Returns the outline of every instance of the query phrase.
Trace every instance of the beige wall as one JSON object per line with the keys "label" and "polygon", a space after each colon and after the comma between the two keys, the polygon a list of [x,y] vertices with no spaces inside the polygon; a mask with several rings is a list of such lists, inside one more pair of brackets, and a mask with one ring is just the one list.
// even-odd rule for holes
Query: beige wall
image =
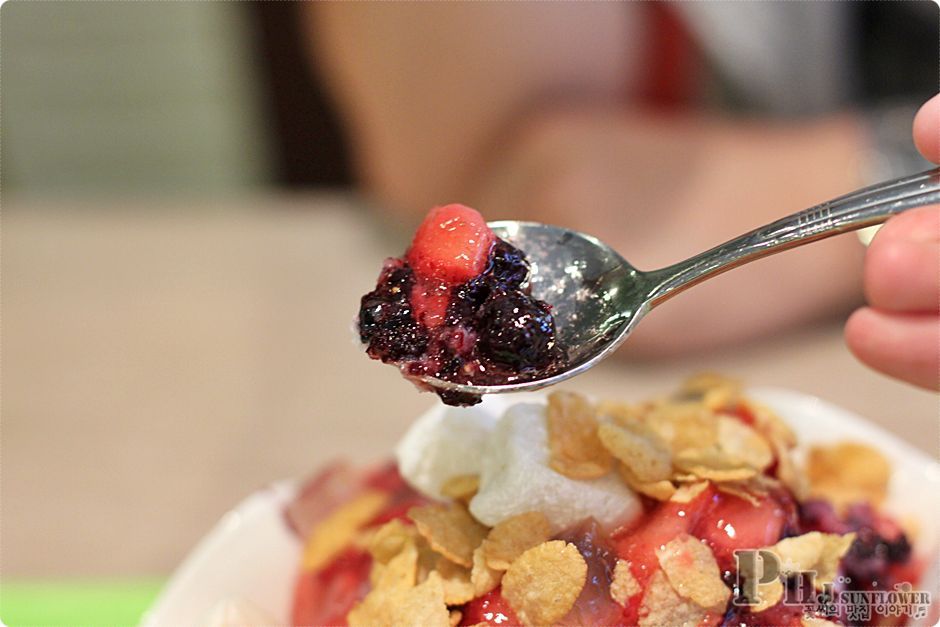
{"label": "beige wall", "polygon": [[4,191],[39,193],[215,192],[255,186],[266,181],[270,170],[248,29],[246,5],[235,2],[37,2],[16,0],[5,3],[0,11],[0,38],[2,113],[2,170]]}

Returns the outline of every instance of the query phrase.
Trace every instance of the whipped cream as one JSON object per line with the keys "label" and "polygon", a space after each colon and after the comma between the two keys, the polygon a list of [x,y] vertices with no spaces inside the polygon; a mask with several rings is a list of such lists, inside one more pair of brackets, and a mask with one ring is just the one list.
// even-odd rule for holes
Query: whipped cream
{"label": "whipped cream", "polygon": [[486,397],[484,403],[471,407],[458,407],[436,406],[417,419],[396,447],[396,456],[400,473],[413,488],[432,499],[442,500],[446,498],[439,492],[444,482],[454,476],[481,473],[481,452],[501,413],[501,403]]}
{"label": "whipped cream", "polygon": [[576,480],[563,476],[550,467],[545,404],[541,395],[525,395],[539,401],[511,404],[497,397],[485,397],[483,404],[470,408],[434,408],[416,421],[402,440],[396,451],[400,471],[407,482],[420,492],[432,498],[441,499],[440,488],[445,481],[456,475],[475,474],[480,475],[480,489],[469,505],[471,513],[484,524],[491,526],[520,513],[539,511],[546,515],[557,532],[593,516],[603,527],[612,528],[630,522],[643,512],[638,497],[613,473],[593,480]]}

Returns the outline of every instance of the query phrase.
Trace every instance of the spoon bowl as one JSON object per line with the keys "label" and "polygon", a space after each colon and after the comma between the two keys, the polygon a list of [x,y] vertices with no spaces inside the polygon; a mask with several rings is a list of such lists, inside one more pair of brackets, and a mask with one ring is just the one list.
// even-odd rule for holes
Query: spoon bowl
{"label": "spoon bowl", "polygon": [[644,274],[634,268],[609,246],[596,238],[576,231],[535,222],[497,221],[488,223],[495,235],[525,252],[530,265],[529,285],[533,296],[550,304],[555,322],[557,343],[567,350],[567,365],[563,371],[539,379],[510,381],[502,385],[481,386],[455,383],[432,377],[422,377],[423,381],[436,388],[475,394],[497,393],[536,390],[565,380],[588,369],[618,347],[648,309],[643,302],[644,290],[648,291]]}
{"label": "spoon bowl", "polygon": [[842,233],[882,223],[893,215],[915,207],[940,203],[940,167],[922,173],[896,179],[865,188],[780,219],[686,260],[658,270],[642,271],[635,268],[609,246],[595,237],[567,229],[533,222],[501,221],[488,223],[495,234],[525,252],[531,269],[529,282],[533,296],[550,304],[555,321],[557,342],[567,353],[568,360],[563,370],[555,370],[535,378],[514,378],[498,385],[460,384],[432,377],[421,377],[423,382],[437,389],[473,395],[537,390],[561,382],[589,369],[618,348],[641,320],[652,308],[684,290],[730,269],[784,250]]}

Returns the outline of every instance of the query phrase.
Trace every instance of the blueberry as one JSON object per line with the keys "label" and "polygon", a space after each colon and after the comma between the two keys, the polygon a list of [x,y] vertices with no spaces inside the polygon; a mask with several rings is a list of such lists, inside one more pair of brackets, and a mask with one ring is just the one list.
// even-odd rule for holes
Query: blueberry
{"label": "blueberry", "polygon": [[507,242],[500,239],[494,245],[491,253],[490,266],[486,274],[505,290],[519,289],[528,278],[530,269],[524,253]]}
{"label": "blueberry", "polygon": [[554,321],[546,304],[536,300],[519,291],[493,291],[478,313],[479,338],[478,349],[481,355],[493,362],[519,371],[545,368],[553,362],[557,353]]}

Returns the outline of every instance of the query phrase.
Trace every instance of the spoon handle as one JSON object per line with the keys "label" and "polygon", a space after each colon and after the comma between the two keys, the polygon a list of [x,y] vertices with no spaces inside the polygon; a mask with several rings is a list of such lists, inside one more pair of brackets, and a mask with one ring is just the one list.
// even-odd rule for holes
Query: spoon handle
{"label": "spoon handle", "polygon": [[662,269],[645,273],[654,286],[650,293],[650,304],[654,306],[698,283],[733,268],[778,252],[842,233],[882,223],[893,215],[909,209],[930,204],[940,204],[940,167],[923,172],[880,183],[831,200],[778,220],[733,239],[694,257]]}

